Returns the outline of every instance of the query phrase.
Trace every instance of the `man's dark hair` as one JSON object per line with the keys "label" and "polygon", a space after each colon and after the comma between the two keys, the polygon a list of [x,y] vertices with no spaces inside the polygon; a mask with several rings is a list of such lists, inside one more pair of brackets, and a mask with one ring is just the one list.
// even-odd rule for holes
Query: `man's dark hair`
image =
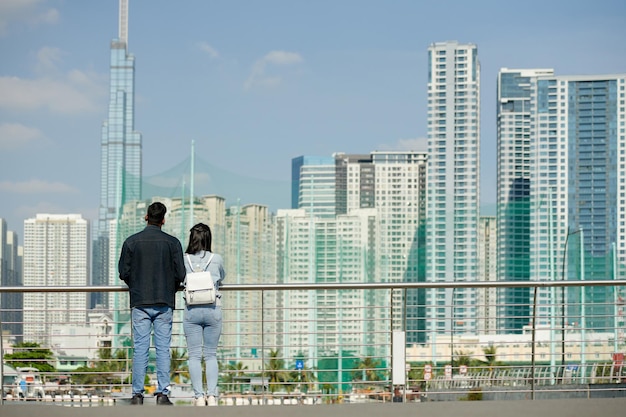
{"label": "man's dark hair", "polygon": [[167,210],[164,204],[160,202],[154,202],[148,207],[147,212],[146,219],[149,225],[154,225],[158,226],[162,225],[165,215]]}

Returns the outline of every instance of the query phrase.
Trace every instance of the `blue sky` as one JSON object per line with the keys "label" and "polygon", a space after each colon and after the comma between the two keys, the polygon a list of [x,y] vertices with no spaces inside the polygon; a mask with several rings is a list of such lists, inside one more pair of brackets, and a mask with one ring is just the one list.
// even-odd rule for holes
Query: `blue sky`
{"label": "blue sky", "polygon": [[[477,44],[481,66],[481,199],[484,207],[495,203],[496,167],[495,81],[499,68],[553,68],[558,75],[626,73],[626,4],[623,0],[506,2],[500,1],[337,0],[287,1],[130,0],[129,25],[129,51],[136,56],[136,129],[143,134],[143,172],[147,177],[168,170],[189,156],[192,139],[198,156],[216,167],[245,177],[285,182],[284,194],[271,200],[289,202],[291,158],[301,155],[330,156],[333,152],[366,153],[374,150],[417,149],[424,145],[426,134],[427,47],[434,42],[450,40]],[[0,0],[0,216],[22,237],[23,220],[41,212],[80,213],[90,220],[96,220],[100,186],[100,130],[108,109],[109,43],[118,33],[118,0]]]}

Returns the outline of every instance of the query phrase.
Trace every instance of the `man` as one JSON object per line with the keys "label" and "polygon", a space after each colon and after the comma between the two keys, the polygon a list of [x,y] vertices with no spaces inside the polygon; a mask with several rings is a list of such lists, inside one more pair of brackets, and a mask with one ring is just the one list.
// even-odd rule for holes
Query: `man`
{"label": "man", "polygon": [[119,277],[129,286],[134,349],[132,369],[132,394],[131,405],[143,405],[144,383],[147,368],[152,329],[154,329],[154,341],[156,352],[156,363],[158,386],[155,394],[157,405],[173,405],[168,396],[170,388],[170,351],[173,310],[175,306],[175,294],[181,287],[186,275],[181,244],[176,238],[162,231],[161,227],[165,222],[166,207],[161,202],[154,202],[148,208],[145,218],[147,225],[144,230],[127,238],[123,244],[118,265]]}

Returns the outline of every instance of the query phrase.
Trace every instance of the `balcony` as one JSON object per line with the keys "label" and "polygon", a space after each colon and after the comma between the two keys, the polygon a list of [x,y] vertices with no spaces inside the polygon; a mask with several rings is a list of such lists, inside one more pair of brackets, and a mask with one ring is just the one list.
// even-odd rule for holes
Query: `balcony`
{"label": "balcony", "polygon": [[[596,411],[614,403],[626,401],[626,371],[622,359],[626,350],[623,294],[626,282],[616,281],[565,281],[555,282],[310,284],[224,285],[224,328],[218,350],[220,403],[223,408],[286,406],[291,410],[321,406],[337,414],[345,409],[367,415],[394,403],[400,413],[410,405],[439,408],[433,415],[445,415],[456,407],[479,407],[473,403],[492,404],[502,401],[513,404],[549,399],[565,404],[584,400],[582,408],[596,404]],[[61,307],[47,311],[43,322],[30,323],[26,321],[0,323],[2,334],[2,408],[13,412],[36,406],[90,407],[90,415],[98,407],[112,415],[115,406],[127,405],[130,397],[131,342],[128,307],[77,312]],[[182,298],[177,305],[172,343],[172,400],[179,406],[191,405],[192,394],[188,378],[185,341],[182,332]],[[104,287],[1,287],[0,292],[24,295],[26,318],[29,295],[88,294],[92,292],[108,293],[111,306],[128,306],[126,286]],[[480,300],[497,300],[496,293],[524,288],[533,303],[508,306],[488,304]],[[514,318],[527,324],[510,332],[495,331],[503,306],[526,314]],[[609,289],[614,298],[583,304],[571,302],[567,295],[595,289]],[[155,390],[154,362],[151,358],[147,394]],[[26,371],[33,376],[24,392],[18,381]],[[594,323],[604,323],[602,328],[593,328]],[[10,334],[18,326],[23,332]],[[488,404],[482,415],[490,415]]]}

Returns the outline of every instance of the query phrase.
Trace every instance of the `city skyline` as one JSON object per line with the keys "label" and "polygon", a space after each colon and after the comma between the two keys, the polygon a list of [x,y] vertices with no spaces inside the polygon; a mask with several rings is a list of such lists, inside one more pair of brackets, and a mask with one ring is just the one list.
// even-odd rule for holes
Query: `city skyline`
{"label": "city skyline", "polygon": [[[495,3],[424,5],[401,1],[389,4],[378,2],[302,5],[278,1],[245,7],[189,1],[186,8],[130,0],[129,50],[137,57],[136,126],[143,136],[144,177],[168,170],[187,157],[193,139],[197,154],[216,166],[249,177],[285,181],[282,208],[289,207],[291,158],[303,155],[330,155],[336,152],[367,153],[377,150],[406,150],[425,145],[426,129],[427,46],[448,39],[477,45],[481,61],[481,206],[495,203],[495,101],[496,75],[500,68],[552,68],[559,75],[624,73],[626,62],[624,39],[626,6],[616,1],[597,2],[592,10],[582,2],[556,2],[542,5],[542,15],[529,3],[527,9],[513,11]],[[39,213],[80,213],[91,221],[97,219],[99,187],[100,128],[107,115],[110,40],[118,33],[118,0],[88,4],[68,4],[60,1],[4,2],[0,5],[0,46],[11,59],[0,64],[0,147],[3,168],[0,183],[1,214],[21,238],[23,221]],[[444,20],[426,17],[446,14]]]}

